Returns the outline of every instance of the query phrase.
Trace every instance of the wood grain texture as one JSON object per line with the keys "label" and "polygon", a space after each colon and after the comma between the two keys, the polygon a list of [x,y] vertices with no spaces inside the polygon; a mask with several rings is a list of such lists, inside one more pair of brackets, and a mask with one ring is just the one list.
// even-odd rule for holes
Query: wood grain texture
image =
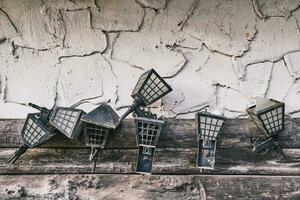
{"label": "wood grain texture", "polygon": [[258,176],[150,176],[128,175],[36,175],[32,176],[26,175],[17,175],[15,176],[0,176],[0,192],[1,199],[36,199],[67,200],[67,199],[94,200],[98,199],[113,200],[118,199],[122,200],[161,199],[159,200],[170,199],[178,200],[184,199],[207,200],[227,200],[232,199],[247,200],[251,199],[272,200],[298,200],[300,197],[300,177],[280,177]]}
{"label": "wood grain texture", "polygon": [[250,120],[246,119],[227,120],[224,129],[217,142],[215,170],[203,170],[201,174],[196,164],[195,120],[168,119],[160,138],[154,160],[153,176],[142,176],[135,174],[137,151],[135,139],[135,128],[132,120],[125,120],[119,129],[110,136],[106,150],[102,150],[98,158],[96,174],[91,175],[91,164],[88,159],[90,151],[85,145],[82,137],[78,140],[71,140],[60,134],[56,135],[53,139],[40,148],[30,149],[13,166],[6,162],[20,144],[20,132],[25,120],[0,120],[0,199],[52,199],[56,200],[73,199],[103,199],[107,200],[114,199],[190,199],[213,200],[242,199],[295,200],[300,198],[300,119],[286,119],[286,130],[280,134],[281,143],[288,158],[281,161],[274,150],[261,156],[251,152],[250,136],[259,136],[258,130]]}
{"label": "wood grain texture", "polygon": [[[0,151],[0,174],[31,174],[70,173],[91,173],[91,164],[88,159],[89,153],[89,149],[64,149],[42,148],[29,150],[22,158],[13,165],[7,164],[7,160],[13,153],[15,149],[3,148]],[[248,149],[238,149],[230,148],[226,149],[221,148],[217,149],[215,168],[214,170],[205,170],[201,173],[208,174],[240,174],[283,175],[300,175],[300,149],[284,149],[284,151],[289,158],[288,160],[281,161],[274,152],[264,155],[256,155]],[[163,148],[158,148],[155,155],[153,169],[153,174],[200,174],[199,170],[196,166],[196,149],[192,148]],[[101,151],[96,169],[96,173],[135,173],[137,154],[137,149],[109,149]]]}
{"label": "wood grain texture", "polygon": [[[197,147],[195,131],[196,132],[195,119],[167,119],[166,124],[161,135],[157,146],[160,147],[189,148],[193,148]],[[250,136],[262,136],[254,124],[248,119],[232,119],[226,121],[223,132],[220,135],[218,142],[218,146],[233,146],[237,148],[240,147],[250,147]],[[116,132],[111,134],[107,144],[107,148],[136,148],[135,133],[135,128],[133,120],[127,119],[122,124]],[[0,147],[16,147],[20,145],[20,132],[24,122],[24,120],[0,120]],[[292,119],[286,118],[286,128],[280,135],[282,146],[288,148],[300,148],[300,119]],[[43,146],[46,147],[62,147],[81,148],[86,147],[82,136],[79,141],[71,140],[60,134],[58,134]]]}

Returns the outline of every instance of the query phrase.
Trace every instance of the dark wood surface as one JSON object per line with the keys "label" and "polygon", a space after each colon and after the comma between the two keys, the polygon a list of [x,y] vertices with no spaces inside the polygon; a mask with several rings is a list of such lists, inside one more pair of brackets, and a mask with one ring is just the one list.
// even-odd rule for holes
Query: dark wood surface
{"label": "dark wood surface", "polygon": [[91,164],[88,160],[90,149],[85,146],[83,137],[77,141],[68,139],[61,134],[58,134],[40,148],[30,149],[13,165],[6,162],[20,144],[20,133],[24,120],[0,120],[0,199],[150,199],[300,199],[300,119],[292,119],[286,118],[286,130],[280,134],[280,140],[287,158],[281,160],[274,151],[261,155],[254,154],[251,150],[250,137],[261,136],[253,123],[247,119],[237,119],[227,120],[223,131],[218,139],[217,146],[215,169],[200,171],[196,166],[196,145],[195,124],[194,120],[168,119],[158,143],[155,155],[152,176],[142,176],[135,173],[137,154],[134,124],[132,120],[125,120],[122,125],[115,133],[111,133],[106,149],[102,150],[98,158],[96,174],[91,174]]}
{"label": "dark wood surface", "polygon": [[2,199],[30,199],[34,200],[57,199],[83,199],[96,200],[100,199],[111,200],[119,199],[123,200],[160,199],[183,200],[188,199],[213,200],[250,200],[258,199],[261,200],[300,200],[300,177],[288,176],[236,176],[232,175],[228,176],[220,175],[216,176],[198,175],[182,176],[178,175],[164,176],[114,175],[69,175],[26,175],[0,176],[0,193]]}

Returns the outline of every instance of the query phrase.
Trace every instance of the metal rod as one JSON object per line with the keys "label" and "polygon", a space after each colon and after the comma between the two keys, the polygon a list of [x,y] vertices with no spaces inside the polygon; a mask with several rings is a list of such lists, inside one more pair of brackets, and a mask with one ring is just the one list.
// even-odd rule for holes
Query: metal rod
{"label": "metal rod", "polygon": [[278,140],[276,140],[274,144],[276,148],[277,152],[277,153],[282,159],[286,159],[286,157],[284,153]]}
{"label": "metal rod", "polygon": [[92,172],[95,173],[95,170],[98,156],[99,152],[99,149],[92,147],[91,150],[90,157],[89,155],[89,160],[93,162],[92,168]]}
{"label": "metal rod", "polygon": [[14,164],[20,157],[22,155],[27,151],[28,148],[29,147],[23,144],[14,154],[8,161],[9,163]]}
{"label": "metal rod", "polygon": [[262,152],[267,150],[271,148],[271,147],[275,145],[275,141],[277,141],[273,138],[269,138],[269,139],[263,142],[262,143],[255,146],[254,147],[252,151],[258,153],[262,153]]}
{"label": "metal rod", "polygon": [[124,119],[131,113],[134,111],[136,111],[139,106],[140,106],[140,102],[136,100],[135,99],[133,103],[128,110],[122,115],[119,121],[120,121],[120,122]]}
{"label": "metal rod", "polygon": [[28,105],[40,111],[42,111],[43,107],[41,107],[35,104],[31,103],[28,104]]}

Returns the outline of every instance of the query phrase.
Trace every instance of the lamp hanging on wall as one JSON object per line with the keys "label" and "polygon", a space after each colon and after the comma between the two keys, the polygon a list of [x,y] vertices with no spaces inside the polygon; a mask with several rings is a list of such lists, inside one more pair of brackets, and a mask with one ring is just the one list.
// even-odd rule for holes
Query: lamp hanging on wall
{"label": "lamp hanging on wall", "polygon": [[73,107],[55,107],[52,111],[50,117],[49,123],[58,130],[69,138],[76,139],[79,135],[82,129],[81,122],[80,120],[82,116],[85,112],[79,109],[71,108]]}
{"label": "lamp hanging on wall", "polygon": [[133,120],[135,121],[136,131],[136,138],[138,145],[138,153],[137,166],[136,170],[138,173],[147,174],[151,174],[152,172],[152,168],[154,156],[156,145],[157,143],[165,121],[154,119],[137,117]]}
{"label": "lamp hanging on wall", "polygon": [[279,133],[284,129],[284,123],[285,103],[281,102],[271,99],[267,99],[258,97],[256,101],[256,105],[248,108],[247,111],[250,116],[252,120],[256,125],[260,131],[265,136],[265,140],[257,139],[254,142],[254,146],[253,151],[257,153],[263,153],[269,150],[274,147],[277,149],[279,154],[284,157],[278,138]]}
{"label": "lamp hanging on wall", "polygon": [[148,114],[150,113],[146,113],[140,109],[140,106],[145,107],[153,103],[167,94],[172,91],[172,89],[162,77],[153,69],[151,69],[142,74],[139,79],[131,95],[131,96],[134,100],[133,104],[131,106],[123,116],[121,117],[120,121],[121,121],[129,115],[130,113],[135,112],[137,116],[142,117],[149,117]]}
{"label": "lamp hanging on wall", "polygon": [[196,113],[197,135],[198,147],[196,164],[198,168],[203,169],[214,169],[215,157],[216,147],[217,137],[218,135],[222,130],[225,120],[225,118],[221,116],[212,114],[208,112],[204,111],[206,112],[200,112]]}
{"label": "lamp hanging on wall", "polygon": [[86,145],[90,147],[91,147],[90,161],[93,161],[93,173],[95,172],[96,164],[99,151],[99,149],[101,149],[105,147],[110,131],[115,130],[119,123],[119,117],[117,114],[109,105],[105,104],[101,104],[101,105],[92,111],[88,113],[84,116],[82,117],[81,121],[83,121],[84,132]]}
{"label": "lamp hanging on wall", "polygon": [[40,113],[32,113],[28,114],[26,120],[24,124],[21,132],[21,136],[23,144],[21,146],[14,154],[9,160],[10,163],[15,163],[20,157],[22,155],[26,152],[28,148],[33,148],[39,146],[47,141],[52,137],[55,135],[53,129],[48,126],[49,114],[50,116],[51,110],[48,109],[44,107],[40,107],[34,104],[30,103],[29,102],[29,106],[30,106],[39,110],[40,110]]}

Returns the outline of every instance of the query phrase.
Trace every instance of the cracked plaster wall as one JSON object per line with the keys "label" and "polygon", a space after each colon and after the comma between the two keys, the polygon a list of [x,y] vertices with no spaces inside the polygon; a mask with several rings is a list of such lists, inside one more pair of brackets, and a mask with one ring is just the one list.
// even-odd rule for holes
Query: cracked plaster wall
{"label": "cracked plaster wall", "polygon": [[285,102],[287,113],[293,117],[300,117],[300,0],[158,0],[46,0],[30,0],[26,1],[12,0],[0,0],[0,118],[25,118],[27,113],[35,111],[23,104],[30,102],[50,107],[54,104],[65,106],[82,103],[79,108],[89,111],[102,102],[107,102],[122,114],[132,101],[130,94],[140,74],[151,68],[155,68],[170,84],[174,91],[152,106],[153,111],[167,117],[179,117],[188,118],[193,117],[193,113],[208,105],[212,108],[224,107],[226,117],[244,117],[246,108],[254,103],[256,96],[263,96]]}

